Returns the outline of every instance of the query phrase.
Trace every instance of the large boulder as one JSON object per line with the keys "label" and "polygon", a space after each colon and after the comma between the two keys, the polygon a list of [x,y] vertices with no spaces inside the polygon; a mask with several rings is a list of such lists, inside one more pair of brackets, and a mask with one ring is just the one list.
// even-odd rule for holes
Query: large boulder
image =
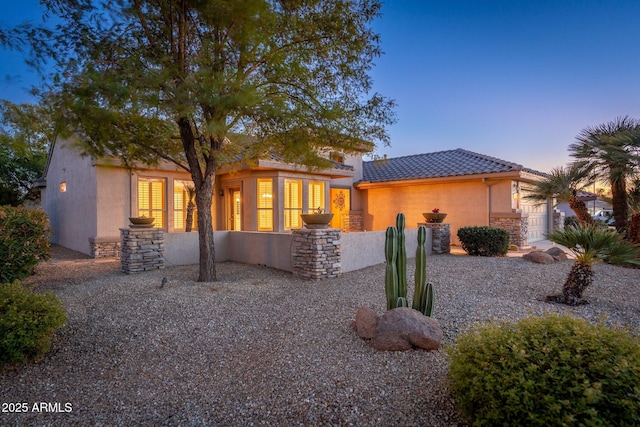
{"label": "large boulder", "polygon": [[557,260],[553,256],[547,253],[540,251],[533,251],[524,255],[523,254],[523,258],[534,263],[547,264],[553,263]]}
{"label": "large boulder", "polygon": [[355,320],[356,331],[361,338],[372,339],[375,335],[375,331],[378,323],[378,319],[376,314],[374,310],[370,308],[366,307],[362,307],[357,310]]}
{"label": "large boulder", "polygon": [[[417,310],[405,307],[400,307],[387,311],[384,315],[377,319],[377,324],[371,337],[370,344],[373,348],[392,351],[407,350],[414,347],[422,348],[428,350],[437,350],[441,345],[443,334],[439,324],[435,319],[425,316]],[[364,324],[369,326],[373,323],[366,309],[359,309],[356,317],[360,319],[361,328],[358,327],[358,319],[355,324],[360,336],[368,339],[370,329],[361,326]],[[367,332],[365,337],[360,333],[361,329]]]}

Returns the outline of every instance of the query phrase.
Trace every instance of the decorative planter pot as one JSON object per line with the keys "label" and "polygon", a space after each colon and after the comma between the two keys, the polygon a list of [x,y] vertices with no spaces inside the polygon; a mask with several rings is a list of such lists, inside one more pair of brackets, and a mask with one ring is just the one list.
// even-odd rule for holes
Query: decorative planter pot
{"label": "decorative planter pot", "polygon": [[442,223],[445,218],[448,215],[445,213],[440,213],[426,212],[422,214],[428,223]]}
{"label": "decorative planter pot", "polygon": [[129,219],[131,223],[131,227],[136,228],[152,228],[154,219],[153,217],[130,217]]}
{"label": "decorative planter pot", "polygon": [[305,227],[309,229],[321,229],[328,228],[330,223],[333,218],[334,214],[332,213],[325,214],[301,214],[301,218],[305,224]]}

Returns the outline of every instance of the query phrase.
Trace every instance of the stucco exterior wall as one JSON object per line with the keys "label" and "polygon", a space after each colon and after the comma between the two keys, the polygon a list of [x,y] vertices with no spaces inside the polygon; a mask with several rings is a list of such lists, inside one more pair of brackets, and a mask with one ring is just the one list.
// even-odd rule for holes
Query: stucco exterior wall
{"label": "stucco exterior wall", "polygon": [[[90,157],[80,156],[79,151],[71,145],[72,140],[58,140],[50,158],[46,178],[46,187],[42,194],[42,207],[48,214],[53,232],[51,242],[86,254],[90,254],[89,236],[95,236],[97,227],[97,215],[96,170]],[[66,191],[62,192],[60,187],[63,182],[66,186]]]}
{"label": "stucco exterior wall", "polygon": [[490,181],[475,180],[447,183],[409,185],[405,186],[396,185],[382,188],[375,187],[361,190],[363,195],[365,215],[364,219],[365,229],[370,231],[383,230],[390,225],[395,225],[395,217],[398,212],[404,212],[407,224],[413,226],[425,222],[422,212],[430,212],[435,208],[439,208],[440,212],[447,213],[446,222],[451,224],[451,242],[458,245],[457,231],[460,227],[476,225],[489,225],[489,213],[495,211],[511,212],[511,180]]}
{"label": "stucco exterior wall", "polygon": [[95,237],[105,238],[108,237],[119,237],[119,229],[128,226],[131,209],[131,180],[128,171],[120,167],[106,166],[96,166],[96,178],[99,185],[96,186],[97,225]]}

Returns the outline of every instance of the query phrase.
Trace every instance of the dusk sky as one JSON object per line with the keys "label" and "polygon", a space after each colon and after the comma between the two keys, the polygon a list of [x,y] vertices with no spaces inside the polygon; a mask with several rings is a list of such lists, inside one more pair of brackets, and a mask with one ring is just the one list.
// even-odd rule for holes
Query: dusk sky
{"label": "dusk sky", "polygon": [[[461,148],[500,158],[542,171],[564,164],[570,160],[566,149],[583,128],[600,124],[625,115],[640,119],[640,0],[622,0],[510,0],[387,0],[374,27],[381,36],[384,53],[372,71],[374,90],[397,101],[397,123],[390,128],[391,147],[379,147],[377,154],[394,157],[427,152]],[[0,73],[0,97],[16,102],[29,102],[28,88],[35,79],[17,55],[1,50]],[[41,22],[37,0],[4,3],[0,26],[12,26],[26,19]]]}

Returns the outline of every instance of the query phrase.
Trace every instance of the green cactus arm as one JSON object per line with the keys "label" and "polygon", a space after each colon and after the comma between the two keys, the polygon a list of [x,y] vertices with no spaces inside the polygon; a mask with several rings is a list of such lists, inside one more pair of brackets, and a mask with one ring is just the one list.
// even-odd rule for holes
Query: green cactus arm
{"label": "green cactus arm", "polygon": [[397,230],[393,227],[388,227],[385,234],[385,257],[386,261],[385,282],[385,291],[387,303],[387,310],[395,308],[398,296],[398,278],[396,262],[397,252]]}
{"label": "green cactus arm", "polygon": [[416,265],[414,279],[415,277],[415,285],[413,302],[412,307],[417,310],[422,311],[424,307],[421,304],[425,290],[426,278],[426,251],[425,247],[426,237],[426,227],[420,226],[418,230],[417,241],[418,239],[418,245],[416,251],[416,255],[415,259]]}
{"label": "green cactus arm", "polygon": [[398,296],[406,298],[407,296],[406,262],[405,232],[404,234],[406,221],[404,213],[398,213],[396,218],[397,238],[397,255],[396,262],[398,278]]}

